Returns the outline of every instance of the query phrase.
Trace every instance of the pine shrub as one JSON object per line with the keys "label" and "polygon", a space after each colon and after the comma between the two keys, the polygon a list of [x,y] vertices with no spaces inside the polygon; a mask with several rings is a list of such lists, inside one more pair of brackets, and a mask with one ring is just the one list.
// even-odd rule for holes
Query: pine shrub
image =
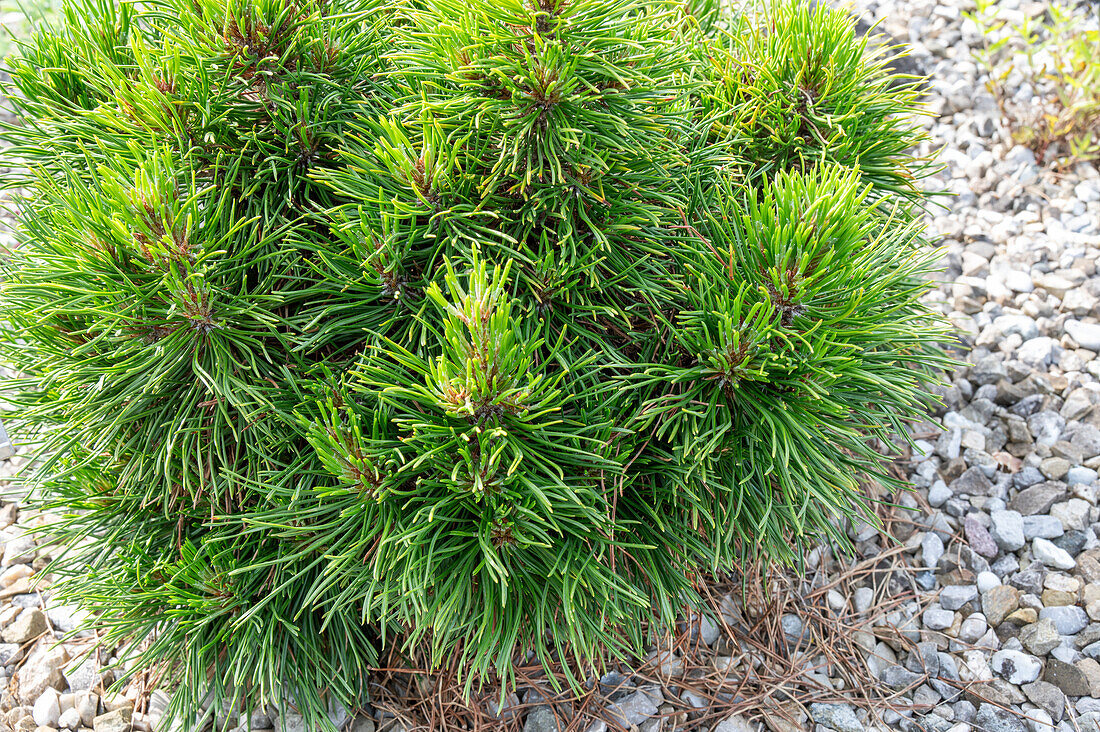
{"label": "pine shrub", "polygon": [[6,418],[40,454],[28,483],[53,515],[58,597],[87,608],[106,645],[123,649],[119,676],[158,663],[176,689],[172,710],[197,727],[226,705],[292,704],[323,727],[332,704],[359,707],[381,648],[427,649],[433,663],[459,668],[469,682],[508,672],[517,653],[581,672],[608,657],[628,656],[695,602],[700,575],[760,559],[795,563],[808,541],[845,542],[844,519],[868,514],[867,482],[898,486],[883,466],[942,366],[946,329],[921,300],[934,259],[918,225],[928,164],[909,152],[921,141],[916,80],[893,75],[841,12],[791,1],[733,12],[699,0],[68,0],[60,20],[21,45],[9,91],[22,119],[3,133],[27,171],[17,249],[6,258],[0,315],[8,327],[2,356],[17,373]]}

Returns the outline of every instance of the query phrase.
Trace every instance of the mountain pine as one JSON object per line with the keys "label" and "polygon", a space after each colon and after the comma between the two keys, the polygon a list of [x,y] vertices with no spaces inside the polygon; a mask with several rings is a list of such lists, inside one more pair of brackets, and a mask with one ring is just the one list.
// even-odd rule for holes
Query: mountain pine
{"label": "mountain pine", "polygon": [[946,327],[922,302],[935,261],[918,224],[928,163],[910,154],[921,139],[916,81],[892,74],[842,12],[789,0],[733,10],[699,0],[67,0],[61,19],[21,45],[9,91],[21,119],[2,133],[26,171],[17,248],[5,259],[0,318],[7,324],[2,357],[17,373],[5,418],[41,455],[27,481],[56,520],[58,595],[91,611],[95,628],[134,665],[162,664],[176,690],[172,710],[197,727],[225,705],[293,704],[322,727],[331,704],[364,704],[367,675],[383,647],[428,648],[435,663],[459,665],[468,681],[508,671],[517,652],[580,669],[639,650],[652,623],[669,625],[696,597],[700,572],[730,570],[755,559],[795,563],[808,542],[845,542],[844,519],[867,514],[866,482],[898,485],[883,467],[942,366]]}

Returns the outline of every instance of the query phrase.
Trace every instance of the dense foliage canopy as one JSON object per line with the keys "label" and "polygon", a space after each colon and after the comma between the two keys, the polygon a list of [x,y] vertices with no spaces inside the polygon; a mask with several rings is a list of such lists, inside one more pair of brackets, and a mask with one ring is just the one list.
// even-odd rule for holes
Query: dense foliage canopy
{"label": "dense foliage canopy", "polygon": [[174,706],[191,720],[205,708],[293,699],[311,719],[324,713],[327,695],[352,709],[363,700],[364,678],[384,644],[427,645],[436,663],[457,663],[471,677],[508,670],[515,652],[586,663],[639,648],[649,623],[670,623],[693,600],[700,570],[725,570],[752,559],[795,561],[806,541],[845,540],[839,519],[865,511],[864,480],[892,481],[882,466],[903,423],[921,412],[925,386],[936,377],[945,330],[920,300],[933,259],[916,223],[926,162],[914,159],[916,84],[891,74],[842,12],[792,2],[734,12],[696,0],[68,0],[61,22],[40,32],[10,64],[19,122],[4,133],[29,171],[18,246],[6,260],[0,316],[8,325],[3,356],[20,374],[7,418],[44,451],[31,480],[59,521],[61,594],[91,610],[108,643],[128,642],[139,662],[166,662],[180,683]]}

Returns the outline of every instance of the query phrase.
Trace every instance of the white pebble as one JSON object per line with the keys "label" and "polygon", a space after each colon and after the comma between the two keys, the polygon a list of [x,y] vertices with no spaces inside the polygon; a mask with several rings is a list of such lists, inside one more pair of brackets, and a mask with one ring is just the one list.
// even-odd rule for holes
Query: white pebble
{"label": "white pebble", "polygon": [[82,725],[82,720],[79,712],[74,708],[70,708],[60,714],[58,724],[61,728],[65,729],[74,730],[79,729]]}
{"label": "white pebble", "polygon": [[1048,540],[1036,537],[1032,544],[1032,554],[1034,558],[1049,567],[1066,570],[1076,567],[1076,561],[1063,549],[1057,546]]}
{"label": "white pebble", "polygon": [[40,697],[35,701],[32,712],[32,716],[36,724],[40,726],[51,727],[57,727],[60,715],[60,708],[58,694],[57,690],[47,687]]}

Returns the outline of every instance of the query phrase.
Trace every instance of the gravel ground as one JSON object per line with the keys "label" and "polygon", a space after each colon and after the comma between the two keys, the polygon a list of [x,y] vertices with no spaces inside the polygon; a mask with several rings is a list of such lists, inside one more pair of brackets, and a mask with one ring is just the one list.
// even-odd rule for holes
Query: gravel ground
{"label": "gravel ground", "polygon": [[[1100,730],[1100,362],[1100,173],[1090,164],[1057,173],[1039,166],[1030,150],[1013,144],[971,55],[982,39],[962,14],[970,0],[859,0],[856,12],[913,48],[908,64],[930,76],[929,152],[940,148],[945,170],[929,186],[955,194],[927,217],[932,234],[943,239],[945,269],[940,287],[929,297],[960,330],[962,365],[943,390],[944,408],[913,429],[918,450],[897,466],[918,489],[895,497],[900,509],[882,508],[897,545],[866,524],[850,527],[859,555],[842,561],[823,548],[810,554],[803,575],[776,579],[753,596],[726,587],[713,601],[717,621],[697,619],[639,663],[603,677],[582,700],[555,695],[533,674],[500,709],[486,697],[470,707],[445,703],[444,685],[379,678],[371,707],[355,718],[338,709],[333,716],[354,731],[434,729],[472,727],[473,712],[523,732],[700,729],[710,732],[895,729],[964,732],[1095,732]],[[50,554],[23,534],[49,520],[9,502],[0,507],[0,723],[16,730],[156,730],[166,697],[136,685],[120,696],[104,691],[113,679],[108,651],[85,656],[94,639],[78,636],[56,643],[80,621],[73,609],[51,605],[44,568]],[[217,716],[242,730],[303,727],[290,711],[237,720],[231,711]],[[1045,6],[1006,0],[998,6],[1007,18],[1039,15]],[[0,465],[0,482],[12,474],[22,459],[18,455]]]}

